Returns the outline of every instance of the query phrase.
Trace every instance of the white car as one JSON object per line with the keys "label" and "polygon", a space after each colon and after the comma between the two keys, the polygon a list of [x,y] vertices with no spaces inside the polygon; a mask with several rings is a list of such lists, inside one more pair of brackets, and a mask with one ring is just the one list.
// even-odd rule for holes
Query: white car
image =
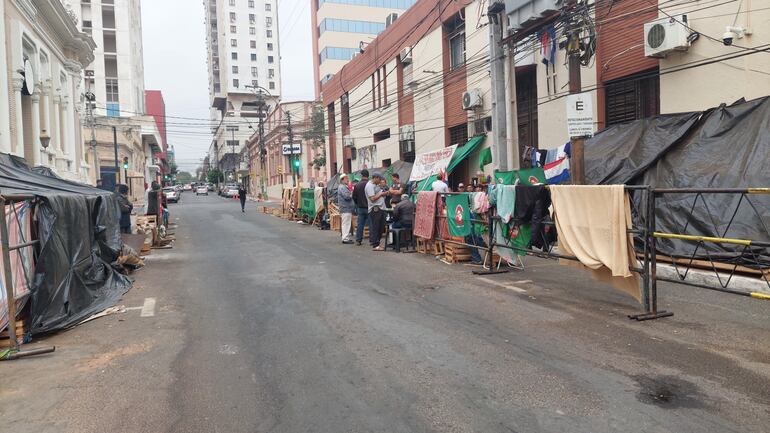
{"label": "white car", "polygon": [[201,195],[208,195],[208,188],[205,186],[198,186],[196,189],[196,196]]}
{"label": "white car", "polygon": [[228,198],[237,198],[238,196],[239,188],[236,186],[229,186],[225,191],[224,196]]}

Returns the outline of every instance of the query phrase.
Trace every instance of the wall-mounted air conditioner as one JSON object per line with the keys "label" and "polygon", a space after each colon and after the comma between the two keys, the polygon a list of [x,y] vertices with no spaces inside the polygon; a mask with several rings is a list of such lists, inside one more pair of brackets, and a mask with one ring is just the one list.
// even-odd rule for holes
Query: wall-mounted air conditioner
{"label": "wall-mounted air conditioner", "polygon": [[404,125],[400,127],[399,128],[399,141],[412,140],[414,140],[414,125]]}
{"label": "wall-mounted air conditioner", "polygon": [[344,136],[343,139],[343,146],[348,147],[353,147],[354,145],[354,141],[352,137],[348,136]]}
{"label": "wall-mounted air conditioner", "polygon": [[403,64],[411,64],[412,62],[412,48],[410,47],[406,47],[401,51],[400,55],[400,59]]}
{"label": "wall-mounted air conditioner", "polygon": [[688,27],[686,15],[675,15],[673,16],[660,19],[644,24],[644,42],[645,56],[650,57],[665,57],[669,52],[676,51],[686,51],[690,45],[689,37],[691,33]]}
{"label": "wall-mounted air conditioner", "polygon": [[462,106],[464,110],[470,110],[481,107],[483,102],[483,101],[480,89],[472,89],[463,93],[462,102]]}

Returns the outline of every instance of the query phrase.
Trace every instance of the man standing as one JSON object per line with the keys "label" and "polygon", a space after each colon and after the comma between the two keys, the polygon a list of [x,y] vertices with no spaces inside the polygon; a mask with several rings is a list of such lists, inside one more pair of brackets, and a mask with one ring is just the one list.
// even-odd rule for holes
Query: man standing
{"label": "man standing", "polygon": [[354,187],[352,197],[353,195],[353,200],[356,207],[357,219],[356,245],[361,245],[363,238],[363,232],[368,216],[368,201],[366,195],[365,189],[368,184],[369,172],[365,169],[361,171],[361,179]]}
{"label": "man standing", "polygon": [[245,213],[245,209],[246,197],[247,194],[245,186],[243,184],[239,184],[238,195],[240,202],[241,208],[243,213]]}
{"label": "man standing", "polygon": [[437,180],[432,183],[431,188],[434,191],[440,193],[438,194],[444,193],[448,193],[449,189],[447,185],[444,181],[445,176],[443,172],[442,172],[437,175]]}
{"label": "man standing", "polygon": [[352,214],[356,207],[355,203],[353,202],[352,193],[349,186],[349,178],[347,174],[342,174],[340,177],[340,183],[337,192],[337,199],[339,211],[341,218],[341,235],[343,244],[352,244],[353,242],[351,238],[351,228]]}
{"label": "man standing", "polygon": [[117,190],[117,199],[121,213],[120,222],[120,227],[121,233],[131,234],[131,219],[130,215],[133,207],[128,197],[129,189],[127,185],[119,184]]}
{"label": "man standing", "polygon": [[374,172],[372,178],[365,186],[365,192],[368,202],[369,234],[369,241],[374,251],[384,251],[384,246],[380,244],[384,229],[385,219],[385,213],[384,209],[385,203],[385,198],[389,193],[388,189],[383,191],[379,185],[383,178],[381,174]]}
{"label": "man standing", "polygon": [[398,173],[392,173],[391,176],[392,182],[390,188],[391,191],[390,196],[390,206],[394,206],[400,201],[402,196],[405,192],[403,186],[400,181],[400,177]]}

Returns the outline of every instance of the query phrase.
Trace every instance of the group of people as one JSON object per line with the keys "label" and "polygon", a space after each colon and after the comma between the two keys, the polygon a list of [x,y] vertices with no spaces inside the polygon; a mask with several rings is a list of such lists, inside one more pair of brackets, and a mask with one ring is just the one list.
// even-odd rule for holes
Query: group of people
{"label": "group of people", "polygon": [[369,171],[365,169],[360,172],[361,180],[351,187],[351,178],[346,174],[341,174],[337,194],[337,199],[341,220],[342,244],[354,244],[351,225],[353,212],[357,215],[357,225],[355,233],[355,245],[362,245],[364,228],[368,222],[369,234],[369,244],[374,251],[384,251],[385,245],[382,236],[384,232],[387,217],[385,212],[392,211],[391,228],[412,228],[416,207],[405,192],[405,188],[397,173],[390,174],[391,180],[390,185],[381,173],[377,172],[372,173],[371,178]]}

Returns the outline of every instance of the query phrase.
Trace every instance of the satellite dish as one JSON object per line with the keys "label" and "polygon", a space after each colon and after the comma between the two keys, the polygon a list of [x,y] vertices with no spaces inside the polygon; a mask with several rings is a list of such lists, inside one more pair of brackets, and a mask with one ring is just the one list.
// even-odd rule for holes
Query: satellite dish
{"label": "satellite dish", "polygon": [[24,80],[23,91],[28,95],[32,95],[35,90],[35,80],[34,71],[31,62],[27,59],[24,63]]}

